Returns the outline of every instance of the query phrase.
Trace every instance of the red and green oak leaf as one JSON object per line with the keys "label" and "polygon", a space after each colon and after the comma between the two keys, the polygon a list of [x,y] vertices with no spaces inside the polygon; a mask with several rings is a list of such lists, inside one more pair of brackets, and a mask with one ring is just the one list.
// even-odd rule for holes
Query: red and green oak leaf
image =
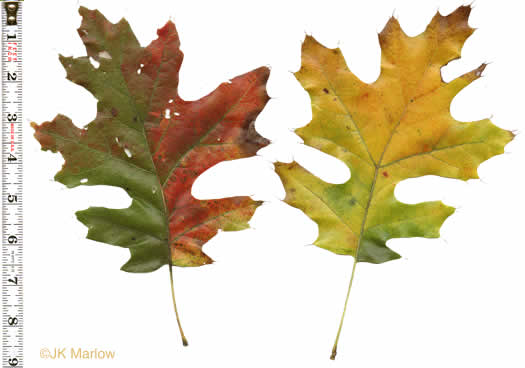
{"label": "red and green oak leaf", "polygon": [[[60,60],[66,71],[68,79],[90,91],[98,101],[96,118],[83,129],[78,129],[67,116],[57,115],[52,121],[34,126],[36,137],[43,149],[61,153],[66,161],[54,179],[71,188],[81,185],[107,185],[123,188],[133,200],[129,208],[121,209],[94,207],[77,212],[77,218],[88,227],[88,239],[128,248],[132,256],[122,269],[131,272],[149,272],[169,263],[178,266],[198,266],[211,263],[212,259],[203,252],[202,246],[220,230],[238,230],[248,227],[247,222],[261,202],[245,197],[205,200],[198,200],[191,195],[192,184],[202,172],[222,161],[252,156],[269,142],[257,133],[254,126],[255,120],[269,99],[265,89],[270,69],[262,67],[234,78],[228,83],[224,83],[208,95],[196,101],[183,101],[178,94],[179,72],[183,58],[175,25],[171,21],[157,31],[158,38],[145,48],[141,47],[126,20],[112,24],[98,11],[81,7],[79,11],[83,19],[78,32],[86,48],[87,56],[77,58],[60,56]],[[100,64],[97,68],[90,61],[90,57]]]}

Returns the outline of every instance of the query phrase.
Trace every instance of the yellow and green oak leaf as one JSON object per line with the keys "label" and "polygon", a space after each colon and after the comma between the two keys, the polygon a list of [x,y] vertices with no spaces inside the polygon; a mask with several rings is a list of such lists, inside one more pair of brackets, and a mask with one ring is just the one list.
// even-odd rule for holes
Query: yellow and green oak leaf
{"label": "yellow and green oak leaf", "polygon": [[286,192],[285,202],[303,211],[319,225],[319,235],[314,244],[337,254],[352,255],[359,262],[381,263],[399,258],[399,254],[388,248],[386,243],[389,239],[415,237],[435,238],[440,236],[440,226],[455,210],[439,201],[406,204],[397,200],[394,195],[395,186],[402,180],[429,175],[465,180],[478,178],[477,169],[480,163],[503,152],[505,145],[513,139],[513,133],[497,127],[488,119],[463,123],[454,119],[450,112],[451,101],[461,90],[480,77],[485,68],[485,64],[446,83],[441,78],[441,68],[451,61],[459,58],[463,44],[474,31],[468,24],[470,6],[462,6],[448,16],[435,15],[424,32],[414,37],[406,36],[396,19],[392,17],[379,35],[381,54],[380,77],[371,84],[364,83],[350,71],[339,48],[331,49],[325,47],[308,35],[302,46],[302,66],[295,76],[311,97],[312,121],[296,131],[306,144],[341,160],[351,170],[351,178],[343,184],[326,183],[294,162],[290,164],[278,163],[276,169],[284,184]]}

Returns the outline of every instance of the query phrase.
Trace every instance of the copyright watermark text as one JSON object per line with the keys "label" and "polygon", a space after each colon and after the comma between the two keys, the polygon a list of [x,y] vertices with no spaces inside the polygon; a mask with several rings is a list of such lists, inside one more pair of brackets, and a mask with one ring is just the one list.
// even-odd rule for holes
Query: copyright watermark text
{"label": "copyright watermark text", "polygon": [[57,347],[55,348],[44,348],[40,349],[40,358],[44,359],[59,360],[73,359],[80,360],[110,360],[115,358],[115,351],[96,348],[92,349],[86,349],[78,347]]}

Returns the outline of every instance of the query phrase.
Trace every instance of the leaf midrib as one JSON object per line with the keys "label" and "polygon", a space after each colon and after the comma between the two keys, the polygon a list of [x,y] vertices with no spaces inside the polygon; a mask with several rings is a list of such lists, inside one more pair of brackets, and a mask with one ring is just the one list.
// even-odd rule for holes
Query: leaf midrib
{"label": "leaf midrib", "polygon": [[[129,88],[123,75],[121,67],[122,63],[122,52],[119,59],[119,65],[120,75],[123,82],[122,84],[125,85],[128,97],[132,104],[136,114],[139,117],[142,129],[142,135],[149,150],[148,156],[152,166],[155,170],[154,174],[157,179],[158,189],[162,197],[163,210],[162,217],[165,221],[165,228],[166,233],[165,238],[168,239],[166,243],[169,249],[170,259],[168,259],[168,264],[171,264],[171,247],[172,241],[169,229],[169,218],[171,218],[176,209],[172,210],[172,214],[168,214],[164,191],[164,185],[171,176],[173,172],[179,165],[183,158],[204,140],[225,118],[240,102],[245,97],[252,87],[256,80],[255,80],[247,87],[245,92],[240,97],[213,126],[200,138],[198,142],[190,147],[179,159],[174,167],[170,171],[164,182],[161,185],[160,177],[156,168],[145,130],[145,122],[143,118],[138,112],[138,108],[135,99],[130,93]],[[150,100],[156,90],[159,72],[165,60],[165,53],[167,41],[164,41],[161,59],[157,70],[157,74],[152,89]],[[174,238],[176,239],[192,230],[188,230]],[[201,226],[203,223],[194,226]],[[159,148],[160,146],[162,142],[159,142]],[[136,166],[136,165],[130,163],[131,165]]]}
{"label": "leaf midrib", "polygon": [[[152,169],[156,171],[151,173],[156,177],[158,186],[157,191],[160,191],[162,206],[161,213],[165,223],[164,222],[165,233],[164,238],[169,239],[170,235],[169,230],[169,224],[167,220],[167,210],[165,198],[153,158],[145,130],[145,122],[143,117],[139,112],[136,100],[132,95],[126,80],[122,72],[123,56],[123,52],[119,53],[118,63],[115,67],[119,70],[118,74],[122,82],[121,84],[125,87],[129,101],[134,110],[136,115],[140,121],[141,131],[146,147],[148,147],[148,155]],[[164,41],[161,58],[161,62],[159,64],[159,70],[163,63],[166,43]],[[102,38],[102,44],[104,45],[104,49],[108,50],[105,38]],[[154,92],[156,87],[155,83],[152,89],[152,95]],[[170,245],[169,240],[166,243],[169,249]],[[142,48],[138,43],[138,47],[145,51],[145,48]],[[167,262],[171,262],[171,258]]]}
{"label": "leaf midrib", "polygon": [[[408,109],[411,99],[405,99],[407,102],[397,122],[391,132],[388,140],[383,150],[377,163],[375,161],[372,156],[356,122],[354,120],[352,115],[327,76],[321,63],[320,66],[320,70],[332,91],[352,122],[370,158],[371,162],[375,168],[371,187],[370,188],[368,201],[364,213],[355,253],[355,262],[358,262],[358,257],[363,235],[364,234],[368,215],[374,194],[376,184],[379,171],[383,167],[381,164],[385,154],[388,149],[394,134],[401,123]],[[418,82],[417,83],[417,87],[421,83],[430,67],[437,48],[436,46],[430,54],[429,61]],[[383,166],[385,167],[390,165],[390,163]],[[433,153],[431,151],[424,153]],[[398,160],[398,162],[404,160],[402,159]],[[441,40],[438,38],[437,43]],[[414,100],[418,97],[414,97]]]}

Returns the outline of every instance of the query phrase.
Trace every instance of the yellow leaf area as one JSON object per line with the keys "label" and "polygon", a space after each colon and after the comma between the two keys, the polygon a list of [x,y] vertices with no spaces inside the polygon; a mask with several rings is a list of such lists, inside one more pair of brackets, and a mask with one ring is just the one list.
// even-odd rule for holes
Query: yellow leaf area
{"label": "yellow leaf area", "polygon": [[445,219],[455,210],[439,201],[410,205],[399,202],[394,195],[395,186],[404,179],[432,175],[465,180],[478,177],[477,168],[481,162],[504,152],[504,146],[514,138],[512,133],[497,127],[487,119],[471,122],[459,122],[450,115],[450,102],[462,89],[481,76],[484,65],[445,84],[441,77],[441,68],[452,60],[459,58],[462,46],[474,30],[467,24],[471,8],[463,5],[447,17],[437,13],[423,33],[414,37],[405,35],[396,19],[391,18],[379,36],[381,51],[381,74],[373,84],[363,83],[349,70],[339,48],[329,50],[308,35],[302,46],[302,65],[296,76],[311,98],[313,119],[308,125],[295,131],[306,144],[338,158],[351,169],[351,178],[348,182],[336,185],[324,182],[296,163],[276,165],[276,170],[283,182],[286,192],[285,202],[302,210],[319,225],[319,235],[314,244],[338,254],[353,255],[358,262],[381,263],[401,257],[386,246],[386,241],[393,238],[419,237],[436,238]]}

